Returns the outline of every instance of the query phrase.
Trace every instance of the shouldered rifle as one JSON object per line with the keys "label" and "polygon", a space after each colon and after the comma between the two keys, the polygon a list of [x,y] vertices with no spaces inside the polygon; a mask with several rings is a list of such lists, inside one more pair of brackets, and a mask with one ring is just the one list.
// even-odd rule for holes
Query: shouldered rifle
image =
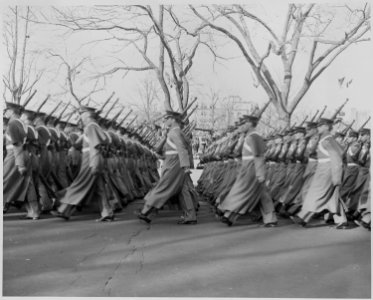
{"label": "shouldered rifle", "polygon": [[144,140],[150,140],[153,134],[153,133],[151,130],[144,138]]}
{"label": "shouldered rifle", "polygon": [[306,121],[308,117],[308,114],[300,124],[300,125],[297,126],[300,127],[306,122]]}
{"label": "shouldered rifle", "polygon": [[109,125],[113,123],[114,121],[115,123],[115,121],[123,111],[124,110],[124,106],[111,120],[109,123]]}
{"label": "shouldered rifle", "polygon": [[317,121],[315,122],[318,122],[321,118],[325,112],[327,107],[326,105],[325,105],[322,111],[318,117]]}
{"label": "shouldered rifle", "polygon": [[137,116],[135,116],[133,120],[127,125],[127,128],[129,128],[134,122],[137,118]]}
{"label": "shouldered rifle", "polygon": [[68,122],[74,114],[75,112],[76,111],[72,111],[69,115],[68,118],[64,121],[67,125]]}
{"label": "shouldered rifle", "polygon": [[109,114],[114,107],[117,103],[119,100],[119,98],[116,99],[116,100],[106,113],[106,115],[102,118],[105,119],[106,119]]}
{"label": "shouldered rifle", "polygon": [[198,98],[196,96],[190,104],[188,104],[188,105],[183,111],[181,114],[185,114],[190,107],[196,102]]}
{"label": "shouldered rifle", "polygon": [[120,127],[131,113],[132,112],[132,108],[128,113],[122,120],[121,122],[120,120],[120,124],[119,122],[118,127]]}
{"label": "shouldered rifle", "polygon": [[34,96],[36,94],[37,90],[36,90],[26,99],[24,104],[23,106],[25,109],[27,105],[31,100]]}
{"label": "shouldered rifle", "polygon": [[265,111],[269,105],[271,101],[270,99],[259,112],[257,116],[258,118],[259,119],[260,119],[262,115]]}
{"label": "shouldered rifle", "polygon": [[194,110],[191,110],[188,114],[188,115],[183,118],[183,121],[188,120],[198,107],[198,105],[197,105],[192,109]]}
{"label": "shouldered rifle", "polygon": [[45,99],[38,108],[36,112],[37,113],[39,113],[41,109],[45,104],[50,97],[50,95],[49,93]]}
{"label": "shouldered rifle", "polygon": [[63,102],[59,102],[55,108],[49,113],[45,121],[46,124],[50,118],[51,118],[53,114],[59,107],[62,103]]}
{"label": "shouldered rifle", "polygon": [[185,134],[189,134],[189,132],[191,132],[194,128],[196,126],[196,122],[193,120],[192,122],[188,124],[186,128],[183,129],[183,131]]}
{"label": "shouldered rifle", "polygon": [[345,102],[338,108],[334,114],[334,115],[329,119],[334,120],[341,111],[346,104],[349,100],[350,99],[346,98]]}
{"label": "shouldered rifle", "polygon": [[196,123],[193,123],[193,124],[188,130],[186,133],[186,135],[188,135],[195,129],[196,125]]}
{"label": "shouldered rifle", "polygon": [[369,115],[369,118],[362,124],[358,130],[358,132],[362,130],[367,123],[368,123],[371,118]]}
{"label": "shouldered rifle", "polygon": [[342,129],[342,134],[346,135],[348,131],[352,126],[355,122],[355,120],[354,120],[349,124],[351,125],[348,125],[343,131]]}
{"label": "shouldered rifle", "polygon": [[137,128],[137,129],[134,130],[134,134],[139,134],[143,129],[145,122],[144,120]]}
{"label": "shouldered rifle", "polygon": [[[63,110],[61,112],[57,118],[57,121],[55,122],[56,124],[58,120],[62,118],[63,114],[66,110],[70,104],[68,102],[67,104]],[[55,123],[54,125],[56,125]]]}
{"label": "shouldered rifle", "polygon": [[109,102],[112,98],[114,96],[115,92],[113,92],[105,102],[102,107],[101,107],[99,111],[102,112],[105,107]]}
{"label": "shouldered rifle", "polygon": [[319,111],[319,109],[317,109],[316,113],[314,115],[309,121],[309,122],[313,122],[317,115]]}

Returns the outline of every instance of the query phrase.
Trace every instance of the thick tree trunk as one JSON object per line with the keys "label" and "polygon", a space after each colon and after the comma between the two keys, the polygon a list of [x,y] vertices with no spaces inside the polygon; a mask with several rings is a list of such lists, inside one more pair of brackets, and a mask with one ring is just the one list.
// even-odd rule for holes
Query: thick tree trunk
{"label": "thick tree trunk", "polygon": [[289,127],[290,127],[291,118],[291,114],[288,113],[282,110],[278,110],[279,119],[278,123],[279,121],[278,127],[282,128]]}
{"label": "thick tree trunk", "polygon": [[278,115],[278,119],[277,124],[270,124],[274,127],[278,129],[288,127],[290,127],[291,115],[291,113],[287,112],[284,108],[279,102],[280,101],[274,101],[276,102],[272,102],[276,108],[277,113]]}

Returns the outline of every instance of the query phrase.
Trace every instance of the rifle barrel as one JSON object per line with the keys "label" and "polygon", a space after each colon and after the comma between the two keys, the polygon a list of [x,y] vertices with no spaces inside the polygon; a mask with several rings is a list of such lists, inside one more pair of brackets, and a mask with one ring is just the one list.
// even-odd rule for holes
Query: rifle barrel
{"label": "rifle barrel", "polygon": [[112,98],[114,96],[115,92],[112,92],[112,93],[109,97],[105,102],[99,111],[103,111],[104,108],[109,102]]}
{"label": "rifle barrel", "polygon": [[24,104],[23,106],[25,109],[27,105],[31,100],[34,96],[36,94],[37,90],[36,90],[26,99]]}
{"label": "rifle barrel", "polygon": [[264,106],[260,112],[257,117],[260,119],[260,118],[269,105],[271,101],[270,99]]}
{"label": "rifle barrel", "polygon": [[316,117],[319,111],[319,110],[318,108],[315,114],[310,120],[309,122],[313,122],[313,121]]}
{"label": "rifle barrel", "polygon": [[334,120],[343,108],[347,103],[349,100],[349,98],[346,98],[345,102],[339,107],[331,118],[333,120]]}
{"label": "rifle barrel", "polygon": [[358,131],[362,130],[367,123],[368,123],[371,118],[370,115],[369,117],[361,126]]}
{"label": "rifle barrel", "polygon": [[197,105],[192,109],[194,110],[190,111],[190,112],[184,119],[183,117],[183,121],[184,121],[188,120],[198,107],[198,105]]}
{"label": "rifle barrel", "polygon": [[107,112],[105,116],[102,118],[106,119],[109,114],[114,107],[116,105],[119,100],[119,98],[116,99],[116,100]]}
{"label": "rifle barrel", "polygon": [[50,97],[50,95],[49,93],[45,99],[38,108],[36,112],[39,113],[41,109],[45,104]]}
{"label": "rifle barrel", "polygon": [[320,121],[321,118],[326,110],[327,106],[325,104],[324,108],[318,117],[317,122]]}
{"label": "rifle barrel", "polygon": [[196,96],[190,104],[188,104],[188,106],[183,110],[182,114],[183,114],[196,102],[198,98]]}
{"label": "rifle barrel", "polygon": [[137,116],[135,116],[133,120],[127,125],[127,128],[131,127],[129,126],[133,124],[133,123],[137,118]]}

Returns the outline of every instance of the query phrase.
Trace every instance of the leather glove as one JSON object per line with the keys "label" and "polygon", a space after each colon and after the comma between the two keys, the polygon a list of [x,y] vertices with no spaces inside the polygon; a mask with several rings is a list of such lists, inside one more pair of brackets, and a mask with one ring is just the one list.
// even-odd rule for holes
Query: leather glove
{"label": "leather glove", "polygon": [[185,173],[187,174],[191,173],[191,171],[189,167],[183,167]]}
{"label": "leather glove", "polygon": [[26,175],[27,171],[27,169],[23,167],[19,167],[18,169],[19,173],[23,176]]}
{"label": "leather glove", "polygon": [[263,183],[265,180],[265,178],[261,176],[259,177],[257,177],[257,180],[260,182],[258,183]]}

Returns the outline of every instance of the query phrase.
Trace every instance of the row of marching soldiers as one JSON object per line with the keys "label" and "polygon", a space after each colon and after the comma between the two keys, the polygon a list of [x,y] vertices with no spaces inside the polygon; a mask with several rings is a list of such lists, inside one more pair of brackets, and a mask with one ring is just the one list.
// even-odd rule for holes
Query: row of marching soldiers
{"label": "row of marching soldiers", "polygon": [[[116,121],[123,111],[123,108],[111,119],[106,118],[118,101],[114,102],[104,117],[100,115],[112,96],[104,104],[100,109],[80,105],[65,121],[61,119],[69,104],[65,106],[59,116],[53,116],[60,104],[55,107],[48,115],[40,111],[50,96],[48,96],[35,111],[25,108],[31,98],[22,105],[6,102],[5,116],[3,118],[4,131],[3,180],[3,213],[9,212],[10,207],[25,208],[28,213],[21,218],[26,219],[39,220],[41,213],[50,213],[56,217],[69,220],[72,215],[88,206],[94,207],[100,211],[101,216],[97,221],[105,222],[114,220],[114,213],[120,211],[132,200],[145,198],[146,202],[142,211],[137,213],[140,220],[150,222],[149,216],[151,212],[161,209],[164,205],[180,208],[184,212],[178,224],[196,224],[197,195],[190,177],[190,169],[193,165],[192,153],[189,136],[195,125],[194,123],[185,124],[184,119],[188,119],[195,109],[186,114],[193,102],[185,109],[183,114],[170,111],[164,117],[166,127],[161,138],[158,134],[160,127],[156,126],[156,131],[142,124],[136,129],[130,127],[136,117],[126,126],[122,125],[132,110],[119,122]],[[79,113],[79,124],[69,122],[73,113]],[[158,171],[159,158],[165,159],[161,177]]]}
{"label": "row of marching soldiers", "polygon": [[198,182],[197,189],[211,205],[220,221],[230,226],[234,224],[239,216],[247,215],[257,222],[263,221],[265,227],[274,227],[278,225],[278,215],[290,219],[295,223],[307,228],[312,219],[322,219],[325,224],[335,225],[336,229],[348,229],[358,225],[370,230],[371,216],[370,193],[370,129],[365,127],[370,118],[357,130],[353,130],[352,123],[340,132],[332,129],[337,122],[336,118],[347,101],[332,116],[323,117],[326,108],[317,116],[319,111],[307,122],[303,121],[300,125],[274,132],[264,138],[255,129],[266,106],[258,113],[244,116],[223,135],[212,143],[201,158],[201,162],[204,166],[204,171]]}
{"label": "row of marching soldiers", "polygon": [[4,129],[3,166],[3,212],[6,213],[12,206],[21,209],[26,208],[27,214],[21,218],[36,220],[44,213],[50,213],[68,220],[73,213],[90,204],[101,211],[101,217],[98,221],[111,221],[114,217],[114,213],[123,209],[128,203],[145,195],[159,179],[159,174],[157,169],[158,157],[151,147],[152,140],[144,137],[140,128],[132,129],[128,126],[121,126],[129,114],[120,122],[116,121],[123,109],[112,120],[100,116],[100,111],[82,105],[79,109],[80,117],[79,125],[69,122],[70,118],[64,121],[60,119],[68,105],[63,110],[59,116],[53,115],[57,107],[49,114],[41,112],[42,106],[47,102],[46,98],[38,109],[32,110],[23,105],[7,102],[3,122]]}

